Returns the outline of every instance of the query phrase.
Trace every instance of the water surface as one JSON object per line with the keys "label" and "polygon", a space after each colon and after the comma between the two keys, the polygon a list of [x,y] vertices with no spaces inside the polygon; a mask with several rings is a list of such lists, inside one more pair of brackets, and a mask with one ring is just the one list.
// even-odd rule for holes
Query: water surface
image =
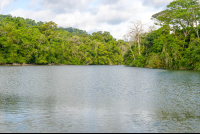
{"label": "water surface", "polygon": [[18,67],[10,66],[0,66],[0,128],[1,132],[73,132],[78,133],[93,132],[105,133],[113,132],[122,133],[163,132],[200,132],[200,71],[194,71],[170,70],[138,68],[121,66],[22,66]]}

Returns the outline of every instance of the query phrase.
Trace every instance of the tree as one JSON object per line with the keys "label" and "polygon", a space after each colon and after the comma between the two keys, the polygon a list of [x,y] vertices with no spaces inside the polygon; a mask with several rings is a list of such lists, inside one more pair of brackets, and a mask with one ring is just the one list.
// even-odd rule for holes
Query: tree
{"label": "tree", "polygon": [[140,41],[142,33],[144,32],[144,25],[141,20],[137,20],[133,22],[132,21],[132,26],[130,32],[130,36],[135,39],[137,40],[138,45],[139,55],[141,55],[141,41]]}
{"label": "tree", "polygon": [[199,32],[198,28],[200,17],[200,4],[198,0],[174,0],[174,1],[170,3],[167,7],[167,10],[165,10],[153,15],[152,18],[158,20],[159,23],[156,24],[165,25],[171,25],[174,30],[174,35],[176,30],[176,29],[180,27],[183,31],[185,36],[185,38],[190,34],[191,30],[190,26],[191,27],[192,27],[196,33],[196,34],[199,39]]}

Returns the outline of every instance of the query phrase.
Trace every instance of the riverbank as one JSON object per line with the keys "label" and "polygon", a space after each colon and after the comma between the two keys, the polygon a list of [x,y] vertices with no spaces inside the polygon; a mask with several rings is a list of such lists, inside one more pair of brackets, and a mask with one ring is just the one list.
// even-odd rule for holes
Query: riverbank
{"label": "riverbank", "polygon": [[[35,66],[40,64],[24,64],[26,63],[21,64],[17,63],[14,63],[10,64],[0,64],[0,66]],[[51,66],[52,65],[57,65],[53,63],[51,64],[44,64],[47,65]],[[60,64],[58,65],[62,65],[64,64]]]}
{"label": "riverbank", "polygon": [[[49,64],[28,64],[22,63],[24,64],[15,63],[11,63],[13,64],[0,64],[0,66],[48,66],[61,65],[61,66],[64,65],[73,65],[71,64],[57,64],[53,63]],[[106,65],[109,66],[115,66],[112,64],[110,65]],[[91,66],[87,64],[85,65],[83,66]],[[78,64],[77,66],[79,66]]]}
{"label": "riverbank", "polygon": [[[70,65],[68,64],[57,64],[53,63],[49,64],[28,64],[22,63],[24,64],[15,63],[11,63],[13,64],[0,64],[0,66],[52,66],[56,65],[59,66],[59,65],[61,66],[66,65]],[[200,70],[190,69],[185,68],[181,68],[177,69],[173,68],[169,69],[171,68],[167,68],[161,67],[163,68],[159,67],[161,68],[146,67],[139,67],[137,68],[141,68],[156,69],[160,69],[175,70],[189,70],[200,71]],[[129,67],[133,67],[135,66],[131,66],[125,65],[124,66]],[[90,65],[83,65],[86,66],[92,66]],[[114,66],[112,65],[107,65],[110,66]],[[80,65],[75,65],[78,66]]]}

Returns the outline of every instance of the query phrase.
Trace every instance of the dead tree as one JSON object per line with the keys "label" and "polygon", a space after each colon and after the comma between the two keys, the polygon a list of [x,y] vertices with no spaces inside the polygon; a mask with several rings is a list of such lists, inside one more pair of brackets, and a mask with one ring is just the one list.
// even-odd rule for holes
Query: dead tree
{"label": "dead tree", "polygon": [[136,39],[137,43],[138,43],[139,55],[141,55],[140,48],[141,50],[141,42],[140,38],[141,40],[141,36],[144,31],[144,25],[141,20],[137,20],[133,22],[132,21],[132,25],[130,30],[130,34],[131,38]]}

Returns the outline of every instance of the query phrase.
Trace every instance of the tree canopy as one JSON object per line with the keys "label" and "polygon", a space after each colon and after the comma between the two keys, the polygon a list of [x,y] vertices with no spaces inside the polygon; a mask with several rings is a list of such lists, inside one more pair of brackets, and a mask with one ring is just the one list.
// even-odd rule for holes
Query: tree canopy
{"label": "tree canopy", "polygon": [[127,43],[122,40],[117,41],[109,32],[104,31],[94,32],[91,36],[85,31],[73,28],[66,28],[58,27],[56,23],[51,21],[49,22],[37,22],[37,23],[33,20],[28,19],[24,19],[20,17],[13,17],[10,15],[1,15],[0,18],[0,64],[9,64],[18,63],[46,65],[47,64],[55,64],[78,65],[124,65],[123,55],[126,53]]}
{"label": "tree canopy", "polygon": [[56,23],[51,21],[49,22],[36,22],[30,19],[26,19],[19,17],[13,17],[10,15],[0,15],[0,64],[14,64],[12,63],[38,64],[42,65],[51,64],[80,65],[124,65],[138,67],[160,68],[175,69],[185,69],[200,70],[200,41],[199,37],[200,29],[200,4],[198,0],[175,0],[167,5],[167,9],[153,15],[151,19],[155,21],[155,25],[159,25],[159,29],[155,29],[155,27],[149,27],[149,30],[144,28],[144,24],[139,20],[133,22],[129,34],[131,40],[116,40],[109,32],[105,31],[104,32],[100,31],[89,34],[85,31],[70,27],[68,28],[58,27]]}
{"label": "tree canopy", "polygon": [[[200,41],[199,37],[200,27],[200,4],[198,0],[175,0],[168,4],[167,9],[156,14],[152,15],[152,20],[154,20],[156,25],[160,26],[159,29],[147,32],[140,33],[140,44],[137,38],[138,34],[131,36],[132,40],[129,42],[133,48],[125,55],[125,64],[127,65],[139,67],[161,68],[178,69],[189,69],[200,70]],[[142,53],[142,55],[139,54]]]}

